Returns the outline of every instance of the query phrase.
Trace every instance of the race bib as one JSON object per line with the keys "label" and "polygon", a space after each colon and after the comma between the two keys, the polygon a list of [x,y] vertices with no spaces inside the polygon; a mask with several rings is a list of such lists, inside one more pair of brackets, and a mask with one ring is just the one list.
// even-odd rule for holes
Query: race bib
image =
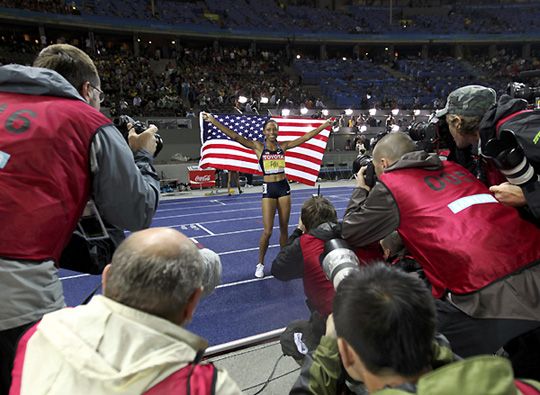
{"label": "race bib", "polygon": [[285,165],[285,160],[282,156],[280,159],[269,159],[265,158],[263,159],[263,163],[264,169],[266,174],[272,174],[281,173],[284,171]]}

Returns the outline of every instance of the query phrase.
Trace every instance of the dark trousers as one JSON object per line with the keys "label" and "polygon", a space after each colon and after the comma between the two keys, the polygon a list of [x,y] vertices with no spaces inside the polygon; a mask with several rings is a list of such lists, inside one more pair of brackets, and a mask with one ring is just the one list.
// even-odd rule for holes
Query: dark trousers
{"label": "dark trousers", "polygon": [[[477,319],[469,316],[446,301],[436,300],[438,324],[438,331],[447,337],[455,354],[465,357],[482,354],[494,354],[503,347],[512,363],[516,377],[540,379],[540,322],[534,321],[511,319]],[[533,376],[531,372],[537,372]]]}
{"label": "dark trousers", "polygon": [[11,382],[11,375],[18,342],[27,329],[36,323],[25,324],[25,325],[3,331],[0,331],[0,395],[8,395]]}

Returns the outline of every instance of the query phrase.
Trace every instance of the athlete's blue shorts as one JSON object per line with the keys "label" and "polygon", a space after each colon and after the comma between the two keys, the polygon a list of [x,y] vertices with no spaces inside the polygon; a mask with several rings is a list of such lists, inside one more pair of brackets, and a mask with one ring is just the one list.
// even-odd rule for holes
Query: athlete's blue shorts
{"label": "athlete's blue shorts", "polygon": [[280,180],[282,181],[263,183],[263,198],[268,198],[277,199],[281,197],[290,195],[290,187],[288,182],[286,179]]}

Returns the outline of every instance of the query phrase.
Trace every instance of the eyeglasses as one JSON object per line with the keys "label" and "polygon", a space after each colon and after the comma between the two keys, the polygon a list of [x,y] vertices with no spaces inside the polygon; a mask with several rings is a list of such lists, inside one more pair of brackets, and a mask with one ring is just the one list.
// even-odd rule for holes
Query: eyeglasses
{"label": "eyeglasses", "polygon": [[90,83],[90,86],[94,89],[99,93],[99,103],[103,103],[105,96],[104,92]]}

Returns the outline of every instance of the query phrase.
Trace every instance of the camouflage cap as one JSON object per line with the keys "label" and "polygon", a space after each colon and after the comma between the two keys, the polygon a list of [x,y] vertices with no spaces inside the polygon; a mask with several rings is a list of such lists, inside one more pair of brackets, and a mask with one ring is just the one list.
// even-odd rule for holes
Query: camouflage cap
{"label": "camouflage cap", "polygon": [[435,112],[438,119],[447,114],[452,114],[475,117],[477,116],[482,117],[489,108],[496,103],[496,94],[493,89],[478,85],[468,85],[455,90],[448,95],[447,102],[445,108]]}

